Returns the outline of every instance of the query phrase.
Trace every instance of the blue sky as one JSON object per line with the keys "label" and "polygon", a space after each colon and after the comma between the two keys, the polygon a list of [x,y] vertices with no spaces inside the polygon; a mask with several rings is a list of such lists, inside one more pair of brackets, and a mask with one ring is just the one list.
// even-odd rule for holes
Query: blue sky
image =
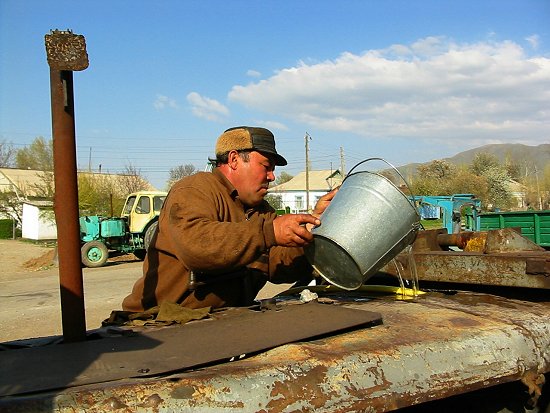
{"label": "blue sky", "polygon": [[311,136],[309,156],[313,169],[339,168],[342,148],[346,170],[367,157],[381,157],[396,165],[440,159],[488,143],[520,143],[535,145],[550,142],[550,0],[488,1],[325,1],[159,0],[61,1],[0,0],[0,141],[11,142],[17,149],[29,144],[38,136],[51,137],[49,74],[43,36],[53,29],[68,30],[85,36],[90,67],[74,74],[78,167],[119,173],[131,164],[159,188],[163,188],[171,167],[190,163],[203,170],[219,135],[226,128],[239,125],[265,126],[275,132],[278,150],[290,161],[288,167],[277,168],[293,175],[305,169],[305,133]]}

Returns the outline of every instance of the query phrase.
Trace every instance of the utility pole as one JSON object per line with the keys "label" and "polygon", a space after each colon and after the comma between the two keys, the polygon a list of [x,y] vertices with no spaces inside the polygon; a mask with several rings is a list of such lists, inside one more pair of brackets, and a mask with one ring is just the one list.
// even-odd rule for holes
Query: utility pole
{"label": "utility pole", "polygon": [[89,152],[88,168],[88,172],[91,172],[91,166],[92,152],[92,148],[90,145]]}
{"label": "utility pole", "polygon": [[540,189],[538,176],[538,172],[536,164],[535,163],[534,168],[536,183],[537,191],[537,195],[539,206],[539,210],[542,210],[542,198],[540,193]]}
{"label": "utility pole", "polygon": [[305,138],[305,166],[306,188],[306,211],[309,211],[310,207],[309,206],[309,140],[311,140],[311,138],[307,132],[306,131]]}
{"label": "utility pole", "polygon": [[344,152],[343,147],[340,147],[340,171],[343,178],[345,175],[345,163]]}

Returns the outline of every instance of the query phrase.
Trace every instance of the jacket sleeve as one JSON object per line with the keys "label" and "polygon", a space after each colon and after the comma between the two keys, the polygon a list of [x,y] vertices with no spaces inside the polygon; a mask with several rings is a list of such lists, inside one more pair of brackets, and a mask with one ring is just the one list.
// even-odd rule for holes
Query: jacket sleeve
{"label": "jacket sleeve", "polygon": [[309,263],[304,254],[303,248],[293,247],[295,248],[278,246],[270,249],[269,258],[269,280],[274,283],[289,283],[301,280],[311,280],[313,276],[313,268]]}
{"label": "jacket sleeve", "polygon": [[192,270],[205,272],[218,273],[239,269],[256,260],[274,244],[274,238],[272,221],[263,214],[253,214],[248,220],[244,218],[244,213],[238,214],[228,206],[223,196],[207,189],[190,186],[173,188],[174,193],[168,199],[166,224],[161,226],[161,230],[167,231],[176,255]]}

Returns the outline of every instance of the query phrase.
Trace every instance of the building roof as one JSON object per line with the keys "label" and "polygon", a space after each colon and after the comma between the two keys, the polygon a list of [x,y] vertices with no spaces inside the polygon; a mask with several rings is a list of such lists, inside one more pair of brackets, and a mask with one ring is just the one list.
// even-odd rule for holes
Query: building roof
{"label": "building roof", "polygon": [[17,193],[21,196],[31,196],[29,197],[37,196],[37,190],[43,183],[43,178],[44,174],[51,174],[51,172],[46,172],[35,170],[11,168],[0,168],[0,191],[4,192],[8,191]]}
{"label": "building roof", "polygon": [[53,208],[54,204],[53,201],[49,200],[34,200],[32,201],[23,201],[23,203],[29,205],[41,208]]}
{"label": "building roof", "polygon": [[[314,171],[309,171],[309,190],[314,191],[327,192],[341,184],[343,179],[339,170],[318,170]],[[306,191],[306,172],[300,172],[300,173],[287,182],[273,187],[269,189],[269,193],[297,191]]]}
{"label": "building roof", "polygon": [[[148,182],[145,178],[132,175],[122,174],[113,174],[98,172],[79,171],[78,174],[80,176],[87,176],[94,180],[104,179],[112,183],[116,187],[128,188],[128,186],[123,183],[128,180],[132,181],[136,179],[140,182],[129,182],[130,184],[137,183],[144,186],[142,190],[145,191],[157,191],[157,189]],[[123,193],[124,196],[128,195],[127,193]]]}
{"label": "building roof", "polygon": [[[0,168],[0,192],[12,191],[23,197],[35,197],[40,196],[39,192],[39,188],[44,186],[44,174],[52,174],[52,172],[46,172],[37,170],[10,168]],[[115,182],[125,180],[129,175],[101,173],[83,171],[78,173],[79,175],[88,176],[94,179],[104,179]],[[146,190],[157,190],[150,183],[143,179],[143,183],[147,185]]]}
{"label": "building roof", "polygon": [[527,190],[526,186],[512,179],[508,179],[510,180],[507,180],[508,188],[512,193],[522,193],[526,191]]}

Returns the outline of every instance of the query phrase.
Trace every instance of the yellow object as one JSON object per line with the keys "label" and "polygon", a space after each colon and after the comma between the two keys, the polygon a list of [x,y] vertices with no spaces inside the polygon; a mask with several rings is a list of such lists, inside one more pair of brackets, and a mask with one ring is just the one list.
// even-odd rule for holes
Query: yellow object
{"label": "yellow object", "polygon": [[133,233],[142,233],[151,220],[155,219],[159,214],[165,198],[166,198],[167,192],[157,191],[141,191],[135,193],[129,194],[126,199],[125,204],[122,211],[121,216],[127,218],[130,232]]}
{"label": "yellow object", "polygon": [[363,285],[357,289],[350,291],[331,285],[321,285],[319,286],[312,286],[291,288],[277,295],[280,296],[298,294],[305,289],[307,289],[313,292],[321,293],[332,292],[360,292],[380,294],[390,295],[394,294],[400,298],[409,299],[426,294],[426,292],[419,290],[415,290],[408,288],[403,289],[400,287],[381,285]]}

